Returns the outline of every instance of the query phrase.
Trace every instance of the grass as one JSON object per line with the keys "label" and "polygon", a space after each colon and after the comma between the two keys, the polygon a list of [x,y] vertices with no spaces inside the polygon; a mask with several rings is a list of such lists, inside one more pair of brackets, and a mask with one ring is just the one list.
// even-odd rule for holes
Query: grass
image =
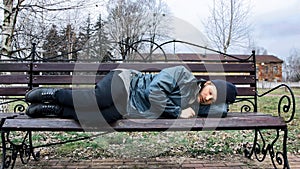
{"label": "grass", "polygon": [[[226,155],[243,154],[243,145],[252,144],[253,138],[253,131],[249,130],[242,131],[205,131],[197,132],[193,131],[185,132],[121,132],[111,133],[92,139],[65,144],[58,146],[53,146],[41,149],[42,156],[48,156],[52,158],[67,157],[71,157],[75,159],[106,158],[108,157],[123,158],[129,158],[144,157],[142,158],[165,156],[177,156],[200,157],[204,157],[208,155]],[[51,143],[53,141],[63,141],[78,137],[85,137],[96,133],[68,132],[35,132],[33,136],[34,145]],[[289,124],[288,143],[287,147],[289,153],[300,154],[300,126],[299,117],[300,109],[296,105],[296,114],[293,121]],[[265,112],[270,114],[277,115],[277,104],[280,98],[278,95],[282,95],[286,92],[283,88],[257,100],[260,106],[258,108],[260,112]],[[274,139],[276,135],[275,130],[265,130],[261,133],[266,137],[267,143],[271,143]],[[296,99],[296,104],[299,105],[300,99],[300,89],[298,88],[293,89]],[[279,140],[274,146],[280,150],[282,146],[279,142],[283,142]],[[260,94],[267,90],[265,89],[259,91]],[[279,138],[282,140],[282,133],[280,133],[281,137]],[[237,109],[234,106],[230,109]],[[16,136],[16,140],[20,139]]]}

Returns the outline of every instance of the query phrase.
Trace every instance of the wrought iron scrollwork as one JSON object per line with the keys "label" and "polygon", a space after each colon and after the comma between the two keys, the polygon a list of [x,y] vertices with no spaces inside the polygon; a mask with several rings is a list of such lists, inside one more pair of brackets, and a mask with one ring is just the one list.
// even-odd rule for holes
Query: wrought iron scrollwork
{"label": "wrought iron scrollwork", "polygon": [[106,134],[111,133],[110,131],[96,134],[91,136],[81,137],[76,138],[65,141],[50,143],[37,146],[33,146],[32,139],[32,131],[26,131],[26,133],[22,140],[17,143],[16,142],[11,140],[10,137],[10,131],[3,131],[1,132],[2,144],[2,160],[3,162],[2,169],[6,169],[10,167],[13,169],[15,165],[16,160],[19,154],[19,156],[22,163],[22,164],[26,164],[30,161],[31,157],[36,161],[40,161],[40,151],[33,151],[37,148],[48,147],[56,145],[61,145],[63,144],[75,142],[89,139],[93,139]]}
{"label": "wrought iron scrollwork", "polygon": [[[5,101],[0,103],[0,105],[8,105],[12,104],[13,106],[13,112],[16,113],[24,113],[28,104],[23,98],[18,98],[14,99],[8,98],[1,98],[7,100]],[[17,103],[20,102],[22,103]]]}
{"label": "wrought iron scrollwork", "polygon": [[241,108],[241,112],[250,112],[252,110],[250,106],[248,105],[243,105]]}
{"label": "wrought iron scrollwork", "polygon": [[[124,46],[125,50],[121,53],[119,53],[122,57],[116,57],[112,55],[112,51],[108,50],[107,53],[107,61],[111,62],[120,61],[126,61],[124,62],[133,61],[139,61],[140,58],[143,61],[153,61],[152,55],[155,53],[160,52],[162,53],[163,59],[165,61],[170,61],[167,57],[167,53],[165,51],[164,47],[171,44],[175,44],[186,45],[192,47],[194,47],[222,55],[231,58],[240,62],[247,62],[251,60],[255,54],[254,50],[249,57],[243,58],[237,57],[208,47],[185,41],[179,40],[169,40],[162,43],[158,43],[154,41],[146,39],[143,39],[129,43],[123,40],[119,41],[112,41],[106,42],[111,45],[111,50],[113,50],[115,46]],[[85,61],[89,61],[98,62],[99,58],[95,59],[91,58],[87,59],[85,58],[81,59],[76,57],[77,58],[71,58],[65,57],[71,54],[77,54],[85,50],[90,50],[98,46],[89,45],[88,47],[83,47],[75,49],[70,52],[65,52],[61,54],[54,56],[48,57],[44,57],[37,52],[38,47],[36,43],[32,43],[30,54],[28,56],[24,56],[25,54],[18,56],[11,56],[5,55],[8,59],[7,61],[30,62],[40,62],[38,61],[47,62],[55,62],[60,61],[64,62]],[[146,55],[141,49],[140,44],[149,44],[154,47],[150,49],[150,53]],[[139,59],[135,59],[131,60],[128,56],[133,53],[129,52],[134,50],[135,54]],[[23,53],[29,52],[29,48],[25,50],[28,51]]]}
{"label": "wrought iron scrollwork", "polygon": [[[292,121],[295,115],[295,97],[291,89],[288,85],[284,84],[282,84],[260,95],[256,95],[259,97],[262,97],[280,88],[285,88],[289,95],[284,95],[280,97],[278,104],[278,108],[277,112],[278,116],[284,118],[285,122],[288,123]],[[288,114],[288,116],[283,116],[283,114]],[[287,113],[291,113],[289,114]]]}
{"label": "wrought iron scrollwork", "polygon": [[[261,131],[262,130],[255,130],[255,136],[252,149],[250,151],[245,151],[245,156],[249,158],[254,154],[255,158],[260,162],[264,161],[268,153],[269,153],[272,163],[274,168],[279,168],[279,166],[283,168],[284,169],[290,168],[288,163],[286,147],[287,135],[287,129],[282,130],[278,129],[276,131],[276,135],[274,139],[271,143],[267,143],[267,142],[264,136]],[[280,137],[280,131],[284,132],[282,146],[282,151],[276,151],[274,148],[276,143]]]}
{"label": "wrought iron scrollwork", "polygon": [[23,104],[17,104],[14,108],[14,113],[19,113],[24,112],[26,108],[25,107]]}
{"label": "wrought iron scrollwork", "polygon": [[[240,102],[244,104],[242,105],[241,106],[240,111],[243,112],[251,112],[252,110],[253,108],[254,110],[255,105],[253,101],[254,100],[252,100],[248,98],[246,99],[239,99],[234,103],[238,103]],[[248,102],[249,104],[244,103],[244,102]]]}
{"label": "wrought iron scrollwork", "polygon": [[11,167],[11,169],[13,169],[15,165],[16,160],[19,154],[19,156],[22,163],[23,164],[27,164],[30,160],[32,156],[34,160],[38,161],[39,159],[39,153],[34,153],[34,150],[32,144],[32,135],[31,131],[27,131],[21,142],[16,143],[16,141],[12,141],[10,138],[10,132],[8,131],[9,132],[2,131],[1,136],[2,134],[2,148],[3,152],[2,157],[3,164],[2,165],[2,169],[5,169]]}
{"label": "wrought iron scrollwork", "polygon": [[[281,116],[282,114],[282,110],[284,114],[289,113],[290,110],[293,109],[291,114],[289,118],[286,120],[285,118],[285,122],[288,123],[293,120],[295,112],[295,99],[293,98],[291,102],[291,98],[286,95],[285,95],[281,97],[279,101],[278,108],[278,115]],[[287,100],[287,104],[283,104],[283,100]],[[294,97],[293,95],[292,97]]]}

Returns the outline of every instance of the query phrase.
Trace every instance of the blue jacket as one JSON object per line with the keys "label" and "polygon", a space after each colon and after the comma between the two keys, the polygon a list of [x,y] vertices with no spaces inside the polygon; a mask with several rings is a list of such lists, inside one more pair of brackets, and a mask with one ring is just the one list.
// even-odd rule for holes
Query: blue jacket
{"label": "blue jacket", "polygon": [[197,84],[197,80],[193,74],[183,66],[174,67],[163,69],[160,73],[156,74],[144,74],[140,72],[136,72],[131,81],[130,84],[129,100],[127,106],[128,117],[133,118],[177,118],[180,114],[183,109],[190,107],[192,107],[195,111],[197,113],[199,109],[199,105],[197,102],[197,95],[201,89]]}

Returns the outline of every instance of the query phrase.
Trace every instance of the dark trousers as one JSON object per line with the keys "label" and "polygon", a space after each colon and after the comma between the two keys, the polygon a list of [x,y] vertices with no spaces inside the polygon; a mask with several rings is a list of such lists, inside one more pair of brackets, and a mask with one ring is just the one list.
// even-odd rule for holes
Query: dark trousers
{"label": "dark trousers", "polygon": [[85,89],[87,90],[77,89],[71,90],[67,89],[63,89],[59,90],[55,93],[55,97],[59,105],[63,106],[63,112],[62,116],[68,118],[73,118],[79,121],[83,119],[86,121],[97,122],[104,120],[109,123],[110,123],[122,118],[122,113],[125,113],[127,104],[127,93],[125,89],[123,80],[118,76],[118,72],[113,71],[108,74],[96,84],[95,89]]}

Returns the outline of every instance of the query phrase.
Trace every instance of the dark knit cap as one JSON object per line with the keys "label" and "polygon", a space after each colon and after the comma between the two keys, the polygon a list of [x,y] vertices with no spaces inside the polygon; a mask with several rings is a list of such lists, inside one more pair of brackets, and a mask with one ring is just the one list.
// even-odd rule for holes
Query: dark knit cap
{"label": "dark knit cap", "polygon": [[235,99],[236,99],[237,91],[236,87],[232,83],[222,80],[211,80],[212,83],[216,86],[217,92],[217,99],[215,103],[234,103]]}

